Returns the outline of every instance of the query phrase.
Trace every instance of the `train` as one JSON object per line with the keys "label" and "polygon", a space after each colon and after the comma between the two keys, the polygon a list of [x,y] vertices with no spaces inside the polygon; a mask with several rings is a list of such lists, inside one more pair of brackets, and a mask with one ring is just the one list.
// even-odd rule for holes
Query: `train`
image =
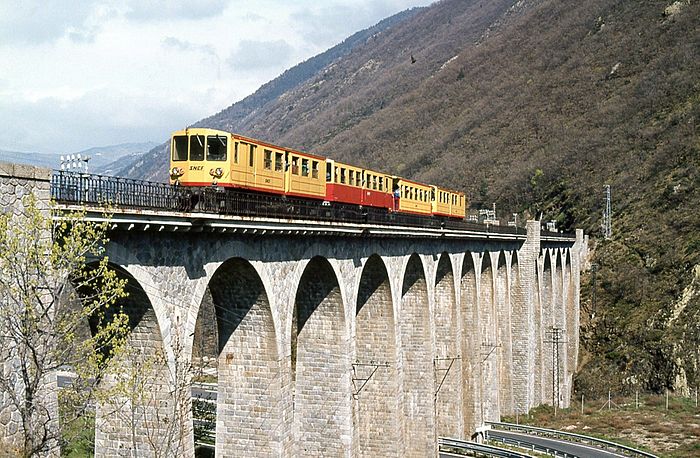
{"label": "train", "polygon": [[309,200],[325,206],[347,205],[384,210],[389,213],[458,220],[464,219],[467,203],[464,193],[433,185],[421,183],[394,175],[348,164],[325,157],[275,145],[270,143],[217,129],[205,128],[188,128],[171,134],[170,183],[177,186],[239,190],[257,193]]}

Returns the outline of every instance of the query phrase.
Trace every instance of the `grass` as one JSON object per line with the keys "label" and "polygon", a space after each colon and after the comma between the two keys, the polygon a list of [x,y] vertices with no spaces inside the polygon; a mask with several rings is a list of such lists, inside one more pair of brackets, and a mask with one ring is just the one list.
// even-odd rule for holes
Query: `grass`
{"label": "grass", "polygon": [[667,410],[665,396],[646,395],[639,398],[639,406],[634,398],[614,398],[611,405],[607,406],[607,399],[585,402],[582,411],[580,403],[568,409],[559,409],[555,418],[553,407],[541,406],[532,410],[527,416],[513,417],[505,417],[503,421],[554,429],[601,438],[650,452],[662,457],[677,458],[688,458],[700,456],[700,408],[696,407],[694,399],[670,397]]}

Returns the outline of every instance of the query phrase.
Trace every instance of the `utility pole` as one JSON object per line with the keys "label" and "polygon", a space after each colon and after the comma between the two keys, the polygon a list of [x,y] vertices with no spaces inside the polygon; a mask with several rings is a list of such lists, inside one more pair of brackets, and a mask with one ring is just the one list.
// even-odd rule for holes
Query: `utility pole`
{"label": "utility pole", "polygon": [[606,195],[606,206],[603,215],[602,229],[603,235],[606,240],[610,239],[612,235],[611,224],[611,189],[610,185],[605,185]]}
{"label": "utility pole", "polygon": [[545,341],[545,343],[552,343],[552,405],[554,409],[555,418],[559,407],[560,391],[560,360],[559,345],[565,342],[562,340],[563,334],[563,329],[553,326],[546,332],[549,336],[550,340]]}

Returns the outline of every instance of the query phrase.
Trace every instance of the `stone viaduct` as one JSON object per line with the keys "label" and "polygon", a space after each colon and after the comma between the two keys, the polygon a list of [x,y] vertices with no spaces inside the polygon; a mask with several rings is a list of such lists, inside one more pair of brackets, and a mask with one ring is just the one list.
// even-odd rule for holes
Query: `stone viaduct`
{"label": "stone viaduct", "polygon": [[[129,284],[124,306],[131,318],[131,345],[141,351],[126,365],[136,365],[150,355],[165,354],[164,363],[138,366],[145,383],[140,394],[119,405],[133,413],[122,417],[102,405],[97,405],[96,456],[150,456],[148,438],[168,438],[175,417],[183,417],[177,433],[183,439],[178,455],[193,456],[189,376],[204,367],[204,381],[216,381],[216,456],[377,456],[414,457],[437,456],[437,436],[469,438],[478,426],[553,401],[553,393],[559,393],[561,407],[568,405],[577,361],[580,271],[587,242],[580,230],[575,238],[541,232],[539,223],[531,220],[519,234],[435,230],[241,218],[119,209],[112,217],[111,240],[108,247],[110,263]],[[0,207],[5,212],[18,205],[17,196],[32,187],[41,191],[48,187],[45,173],[6,166],[0,170]],[[555,362],[550,330],[554,327],[564,332]],[[10,416],[0,416],[0,426],[9,436]],[[96,220],[103,218],[97,209],[87,216]],[[177,387],[184,382],[185,396]]]}

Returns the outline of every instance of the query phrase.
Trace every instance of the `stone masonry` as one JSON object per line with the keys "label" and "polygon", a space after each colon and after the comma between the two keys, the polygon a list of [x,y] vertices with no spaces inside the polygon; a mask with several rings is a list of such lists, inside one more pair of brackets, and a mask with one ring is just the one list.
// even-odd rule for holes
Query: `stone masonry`
{"label": "stone masonry", "polygon": [[[115,226],[108,249],[110,262],[128,274],[131,289],[140,291],[142,327],[133,331],[146,335],[152,352],[161,348],[168,360],[160,381],[172,384],[173,368],[202,359],[204,351],[214,363],[218,385],[216,444],[218,456],[294,457],[299,456],[437,456],[437,437],[444,435],[469,438],[484,421],[498,420],[502,414],[523,413],[540,404],[551,402],[551,346],[545,343],[547,329],[555,325],[566,330],[566,348],[560,349],[561,401],[567,406],[577,359],[580,266],[586,243],[580,230],[575,239],[542,237],[539,222],[527,222],[527,237],[359,237],[320,235],[164,230],[144,224]],[[109,437],[120,437],[112,422],[110,434],[100,436],[101,456],[119,456]],[[191,416],[188,412],[179,435],[191,444],[182,449],[182,456],[193,456]],[[155,383],[151,398],[167,406],[167,387]],[[156,456],[146,450],[141,456]]]}
{"label": "stone masonry", "polygon": [[[25,204],[24,199],[31,194],[36,196],[39,207],[48,210],[48,204],[50,197],[50,182],[51,170],[15,164],[0,162],[0,212],[11,214],[15,224],[21,224],[24,217]],[[16,449],[22,446],[21,430],[22,426],[20,413],[12,405],[9,392],[0,392],[0,448],[6,451]],[[48,408],[50,413],[34,419],[38,424],[45,424],[48,430],[55,430],[57,426],[56,415],[51,414],[57,412],[57,384],[55,379],[45,380],[44,390],[42,394],[42,401]],[[15,363],[12,353],[14,349],[2,342],[0,350],[0,368],[6,376],[17,371]],[[52,457],[59,455],[59,449],[56,443],[50,443],[47,450],[42,451],[41,456]],[[22,383],[18,377],[14,387],[15,395],[21,398],[24,391]],[[0,307],[3,307],[3,298],[0,296]]]}

